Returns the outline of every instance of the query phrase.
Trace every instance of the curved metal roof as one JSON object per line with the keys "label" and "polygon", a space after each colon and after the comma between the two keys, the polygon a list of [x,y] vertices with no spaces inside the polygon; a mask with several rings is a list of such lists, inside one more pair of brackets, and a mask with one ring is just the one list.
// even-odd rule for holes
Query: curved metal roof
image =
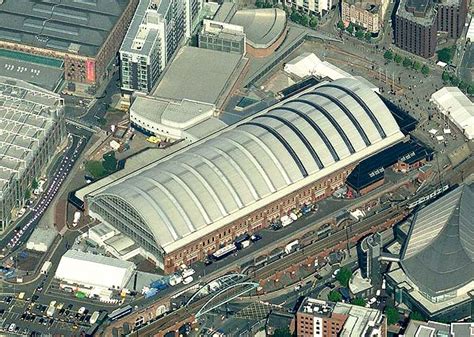
{"label": "curved metal roof", "polygon": [[222,220],[223,226],[232,216],[243,216],[250,212],[250,208],[271,202],[270,198],[276,198],[299,188],[353,162],[378,151],[403,138],[396,122],[386,107],[375,93],[355,79],[342,79],[312,89],[267,110],[252,116],[214,136],[196,143],[128,176],[98,192],[90,199],[92,205],[94,200],[109,195],[117,195],[131,204],[140,215],[160,246],[167,246]]}
{"label": "curved metal roof", "polygon": [[403,269],[422,291],[429,293],[433,296],[451,291],[459,288],[474,280],[474,207],[474,184],[459,187],[418,212],[413,222],[411,230],[405,246],[401,263]]}
{"label": "curved metal roof", "polygon": [[247,41],[253,48],[267,48],[273,44],[281,35],[285,31],[286,23],[286,12],[277,8],[267,8],[265,9],[252,9],[240,10],[236,12],[230,21],[230,23],[244,27],[244,31],[246,35]]}

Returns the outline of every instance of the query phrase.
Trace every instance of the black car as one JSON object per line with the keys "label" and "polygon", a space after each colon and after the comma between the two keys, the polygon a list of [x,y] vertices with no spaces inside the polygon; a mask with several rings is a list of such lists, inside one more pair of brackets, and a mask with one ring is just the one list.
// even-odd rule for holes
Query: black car
{"label": "black car", "polygon": [[39,297],[39,296],[35,294],[35,295],[32,296],[31,301],[33,303],[37,301]]}
{"label": "black car", "polygon": [[253,234],[250,239],[252,242],[256,242],[262,239],[262,236],[258,234]]}
{"label": "black car", "polygon": [[71,310],[73,308],[73,304],[69,304],[67,307],[68,310]]}
{"label": "black car", "polygon": [[205,259],[204,264],[207,266],[212,264],[213,263],[212,259],[208,257],[208,258]]}

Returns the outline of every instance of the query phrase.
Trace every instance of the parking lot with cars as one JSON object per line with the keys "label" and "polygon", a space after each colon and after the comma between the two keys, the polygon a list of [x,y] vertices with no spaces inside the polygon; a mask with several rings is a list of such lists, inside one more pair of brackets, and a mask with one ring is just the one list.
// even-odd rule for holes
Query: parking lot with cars
{"label": "parking lot with cars", "polygon": [[83,331],[87,331],[91,324],[91,319],[93,312],[85,306],[79,307],[73,304],[54,301],[51,301],[49,306],[44,304],[36,303],[39,295],[33,295],[31,298],[21,299],[10,296],[3,297],[0,301],[0,331],[21,335],[32,335],[34,332],[40,334],[57,333],[69,336],[76,331],[78,335]]}

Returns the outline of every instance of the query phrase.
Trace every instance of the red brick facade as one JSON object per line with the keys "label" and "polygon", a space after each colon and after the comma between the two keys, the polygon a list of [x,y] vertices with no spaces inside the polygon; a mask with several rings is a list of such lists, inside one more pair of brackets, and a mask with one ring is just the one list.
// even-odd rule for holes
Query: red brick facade
{"label": "red brick facade", "polygon": [[352,165],[303,188],[257,210],[250,214],[235,221],[207,236],[193,242],[170,254],[165,256],[164,261],[164,269],[165,273],[173,273],[183,264],[188,265],[197,261],[202,260],[215,251],[220,247],[230,243],[237,237],[242,234],[247,233],[251,234],[269,226],[275,220],[306,203],[313,203],[321,200],[331,195],[333,191],[344,184],[345,180],[355,166],[356,165]]}

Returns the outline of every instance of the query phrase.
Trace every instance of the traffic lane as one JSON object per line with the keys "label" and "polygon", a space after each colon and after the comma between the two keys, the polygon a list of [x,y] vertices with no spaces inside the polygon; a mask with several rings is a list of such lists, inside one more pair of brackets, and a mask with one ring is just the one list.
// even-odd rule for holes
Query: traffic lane
{"label": "traffic lane", "polygon": [[84,143],[84,139],[71,135],[72,142],[68,149],[63,156],[52,179],[50,177],[50,183],[45,192],[43,192],[38,201],[31,209],[29,216],[21,225],[25,232],[21,234],[16,242],[11,239],[8,242],[7,247],[11,247],[11,252],[14,252],[22,243],[26,242],[37,224],[55,196],[68,174],[71,170],[80,152],[79,147]]}

